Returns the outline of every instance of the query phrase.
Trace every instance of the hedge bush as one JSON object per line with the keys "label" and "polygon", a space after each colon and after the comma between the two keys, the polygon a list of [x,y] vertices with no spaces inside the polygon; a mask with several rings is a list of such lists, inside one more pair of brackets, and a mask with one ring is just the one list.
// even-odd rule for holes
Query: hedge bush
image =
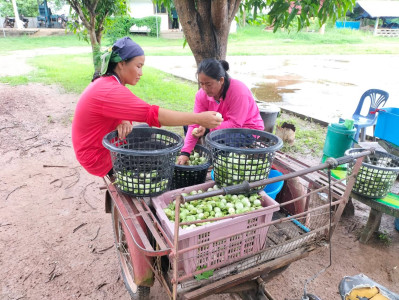
{"label": "hedge bush", "polygon": [[160,17],[150,16],[142,18],[134,18],[127,16],[120,16],[118,17],[111,17],[107,18],[104,24],[105,30],[104,29],[105,35],[113,44],[117,39],[130,34],[130,29],[134,24],[138,27],[146,26],[151,30],[147,35],[153,36],[157,36],[157,24],[158,26],[158,32],[160,32],[160,25],[161,19]]}

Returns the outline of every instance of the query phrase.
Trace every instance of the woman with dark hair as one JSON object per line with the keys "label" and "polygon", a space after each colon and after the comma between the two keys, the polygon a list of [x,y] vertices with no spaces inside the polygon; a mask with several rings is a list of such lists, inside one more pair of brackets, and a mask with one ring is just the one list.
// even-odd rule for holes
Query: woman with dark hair
{"label": "woman with dark hair", "polygon": [[[197,71],[197,76],[200,88],[196,95],[195,99],[194,112],[216,111],[222,115],[223,121],[220,126],[209,130],[210,131],[227,128],[245,128],[263,130],[264,124],[257,105],[251,92],[245,84],[235,79],[230,78],[227,72],[229,69],[229,65],[225,60],[205,59],[199,65]],[[187,132],[185,142],[178,160],[178,164],[187,164],[191,151],[193,150],[199,138],[205,135],[206,131],[206,127],[199,125],[189,125]]]}
{"label": "woman with dark hair", "polygon": [[125,85],[136,85],[142,75],[142,68],[145,61],[144,50],[127,36],[115,42],[112,48],[101,56],[102,64],[100,74],[95,74],[93,80],[81,95],[76,107],[72,125],[72,141],[77,159],[84,168],[91,174],[103,177],[112,171],[112,165],[110,153],[102,144],[103,136],[117,128],[119,138],[124,139],[132,130],[132,121],[147,123],[150,126],[160,127],[161,125],[170,126],[197,124],[209,128],[217,127],[222,121],[216,112],[187,113],[168,110],[155,105],[150,105],[133,94]]}

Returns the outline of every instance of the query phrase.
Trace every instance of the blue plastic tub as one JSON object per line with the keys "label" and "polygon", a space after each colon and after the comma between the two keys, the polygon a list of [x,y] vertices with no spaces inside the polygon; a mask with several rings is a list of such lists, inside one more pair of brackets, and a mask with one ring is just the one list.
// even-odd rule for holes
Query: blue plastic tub
{"label": "blue plastic tub", "polygon": [[[273,200],[281,190],[283,186],[284,182],[285,181],[280,181],[267,185],[264,189],[264,190]],[[268,178],[270,178],[277,177],[283,175],[282,173],[276,170],[272,169],[271,168]],[[211,179],[214,180],[214,170],[212,170],[211,173]]]}
{"label": "blue plastic tub", "polygon": [[382,108],[378,113],[378,117],[374,135],[379,138],[385,140],[398,146],[399,146],[399,134],[397,129],[399,128],[399,108]]}
{"label": "blue plastic tub", "polygon": [[342,29],[340,28],[346,28],[350,29],[359,30],[360,28],[360,21],[336,21],[336,28]]}
{"label": "blue plastic tub", "polygon": [[[284,182],[285,181],[280,181],[267,185],[264,189],[264,191],[273,199],[275,199],[277,195],[281,190],[283,186]],[[272,169],[271,168],[268,178],[271,178],[280,176],[284,175],[282,173],[276,170]]]}

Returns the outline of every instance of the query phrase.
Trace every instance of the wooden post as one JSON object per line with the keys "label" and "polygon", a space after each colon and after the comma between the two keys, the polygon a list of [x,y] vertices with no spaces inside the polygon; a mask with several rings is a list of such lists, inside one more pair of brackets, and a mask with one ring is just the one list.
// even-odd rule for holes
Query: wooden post
{"label": "wooden post", "polygon": [[382,214],[382,212],[375,210],[377,209],[371,208],[369,218],[367,223],[362,233],[361,232],[360,241],[362,243],[367,243],[370,238],[372,237],[373,233],[377,231],[380,225]]}
{"label": "wooden post", "polygon": [[378,25],[379,21],[379,16],[378,18],[377,16],[376,21],[373,34],[375,37],[377,34]]}

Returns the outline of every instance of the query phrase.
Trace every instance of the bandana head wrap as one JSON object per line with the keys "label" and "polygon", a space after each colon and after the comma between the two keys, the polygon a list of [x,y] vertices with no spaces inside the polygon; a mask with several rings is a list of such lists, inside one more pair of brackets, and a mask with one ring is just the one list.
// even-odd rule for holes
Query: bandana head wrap
{"label": "bandana head wrap", "polygon": [[107,71],[109,62],[113,62],[116,63],[122,61],[127,60],[134,57],[144,55],[144,52],[142,48],[128,37],[123,37],[115,42],[112,48],[110,48],[101,55],[101,70],[100,75],[104,75]]}

